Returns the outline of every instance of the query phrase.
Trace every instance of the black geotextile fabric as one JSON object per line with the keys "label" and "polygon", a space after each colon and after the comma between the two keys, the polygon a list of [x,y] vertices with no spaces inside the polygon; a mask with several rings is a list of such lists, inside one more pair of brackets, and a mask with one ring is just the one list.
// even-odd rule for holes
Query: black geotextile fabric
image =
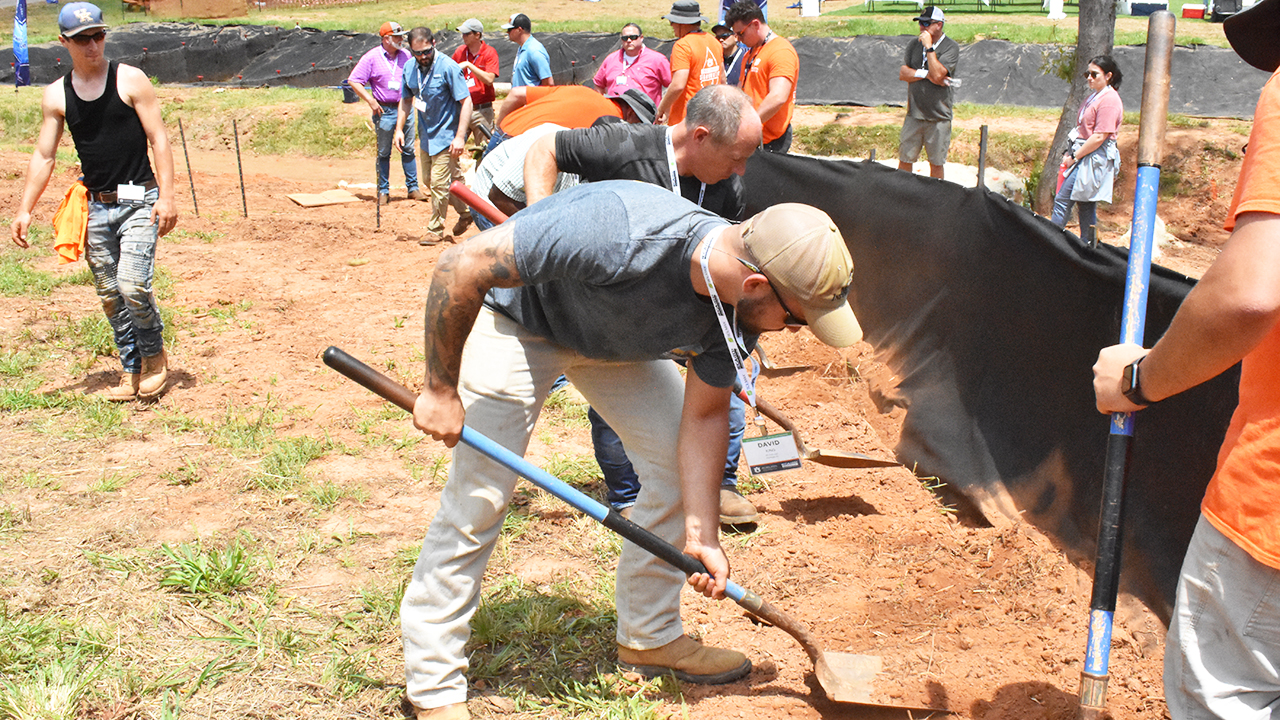
{"label": "black geotextile fabric", "polygon": [[[842,231],[855,263],[853,304],[869,342],[896,376],[908,406],[897,456],[922,477],[936,476],[988,513],[1019,513],[1060,542],[1076,560],[1093,561],[1109,422],[1094,407],[1091,367],[1100,348],[1117,342],[1127,253],[1107,245],[1092,251],[1073,234],[994,193],[893,170],[882,165],[757,153],[749,162],[746,183],[750,214],[778,202],[805,202],[827,211]],[[1236,399],[1237,368],[1207,384],[1150,407],[1137,416],[1128,488],[1122,582],[1167,621],[1182,559]],[[1193,283],[1185,277],[1157,266],[1152,273],[1146,336],[1149,344],[1160,336]]]}
{"label": "black geotextile fabric", "polygon": [[[360,56],[379,42],[377,35],[264,26],[214,26],[172,23],[135,23],[112,29],[107,46],[108,57],[139,66],[162,82],[314,87],[336,85],[346,78]],[[802,68],[796,94],[798,104],[904,105],[906,85],[897,79],[903,51],[911,36],[867,36],[848,38],[801,38],[794,40]],[[1004,104],[1060,108],[1067,94],[1068,84],[1047,69],[1057,58],[1058,46],[1021,45],[999,40],[985,40],[960,48],[958,101],[982,104]],[[1175,47],[1172,68],[1170,111],[1195,115],[1250,117],[1267,74],[1246,65],[1230,50],[1205,46]],[[556,84],[589,84],[603,57],[618,46],[614,33],[535,33],[548,50]],[[1117,47],[1113,53],[1126,76],[1121,97],[1131,111],[1139,108],[1145,48],[1140,46]],[[32,83],[45,85],[64,73],[70,59],[56,42],[30,48]],[[499,32],[490,31],[485,39],[499,52],[501,81],[508,81],[517,47]],[[461,42],[455,30],[437,29],[440,50],[450,54]],[[674,41],[646,38],[646,44],[668,56]],[[0,83],[13,83],[13,68],[0,68]]]}

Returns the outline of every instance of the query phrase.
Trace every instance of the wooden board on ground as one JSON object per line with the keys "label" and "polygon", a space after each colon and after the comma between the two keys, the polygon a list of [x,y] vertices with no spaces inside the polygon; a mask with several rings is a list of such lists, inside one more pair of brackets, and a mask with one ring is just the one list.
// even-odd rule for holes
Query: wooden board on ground
{"label": "wooden board on ground", "polygon": [[319,194],[309,193],[298,193],[286,195],[289,199],[304,207],[314,207],[355,202],[361,200],[357,196],[343,189],[332,189]]}

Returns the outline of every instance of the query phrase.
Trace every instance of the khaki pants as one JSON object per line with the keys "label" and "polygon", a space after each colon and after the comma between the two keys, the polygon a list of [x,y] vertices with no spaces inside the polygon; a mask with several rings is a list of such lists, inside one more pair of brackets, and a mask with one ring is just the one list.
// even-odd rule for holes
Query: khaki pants
{"label": "khaki pants", "polygon": [[434,155],[422,154],[423,174],[429,179],[429,189],[431,197],[431,213],[426,230],[435,233],[443,233],[447,205],[452,204],[459,217],[469,215],[468,207],[459,199],[450,195],[448,187],[455,180],[462,180],[458,162],[447,149]]}
{"label": "khaki pants", "polygon": [[[533,334],[506,317],[483,307],[464,348],[458,384],[468,426],[518,454],[524,454],[542,405],[554,381],[563,372],[620,435],[643,483],[631,519],[679,548],[684,544],[684,513],[675,452],[682,409],[684,382],[675,363],[665,360],[638,362],[608,362],[590,359]],[[465,645],[470,635],[469,621],[479,605],[482,578],[499,534],[517,479],[513,473],[461,443],[454,450],[449,476],[400,607],[408,697],[417,708],[432,708],[465,701],[467,693]],[[619,644],[638,650],[664,646],[683,635],[679,600],[684,574],[633,544],[625,542],[617,568],[616,600]]]}

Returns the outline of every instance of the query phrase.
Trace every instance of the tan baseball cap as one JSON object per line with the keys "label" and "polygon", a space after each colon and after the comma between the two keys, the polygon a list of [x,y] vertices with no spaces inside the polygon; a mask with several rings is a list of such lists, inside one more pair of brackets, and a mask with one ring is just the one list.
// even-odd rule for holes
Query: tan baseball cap
{"label": "tan baseball cap", "polygon": [[862,339],[862,331],[848,300],[853,274],[853,262],[839,230],[825,212],[811,206],[785,202],[771,207],[743,222],[742,239],[745,247],[770,282],[797,300],[803,309],[805,321],[816,336],[828,346],[847,347]]}

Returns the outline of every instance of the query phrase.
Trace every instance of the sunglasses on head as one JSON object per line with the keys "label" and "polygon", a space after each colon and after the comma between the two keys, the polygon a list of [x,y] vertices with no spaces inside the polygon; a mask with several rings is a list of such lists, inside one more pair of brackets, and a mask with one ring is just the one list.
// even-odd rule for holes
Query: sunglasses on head
{"label": "sunglasses on head", "polygon": [[640,34],[623,34],[620,38],[624,41],[634,41],[640,38]]}

